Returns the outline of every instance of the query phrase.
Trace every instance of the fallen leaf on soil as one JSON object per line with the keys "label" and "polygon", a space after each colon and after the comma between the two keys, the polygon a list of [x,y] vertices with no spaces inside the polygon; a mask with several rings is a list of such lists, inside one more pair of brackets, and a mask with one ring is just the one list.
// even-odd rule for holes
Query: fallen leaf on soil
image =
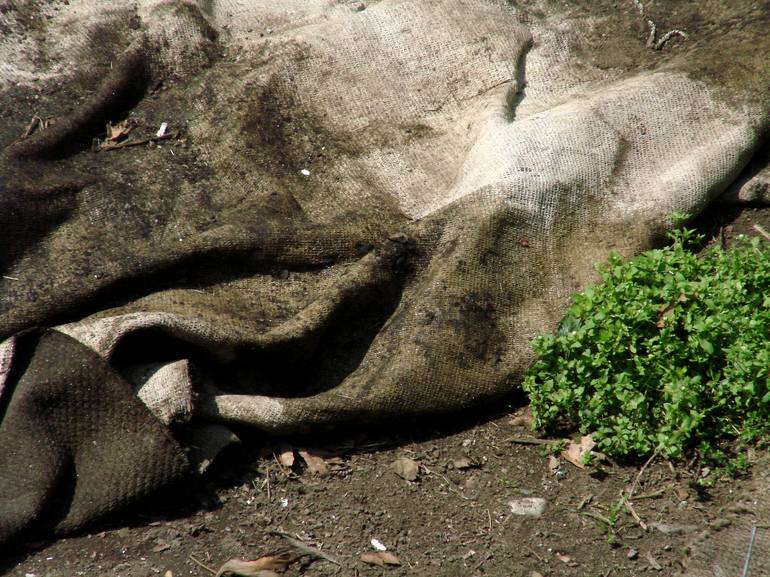
{"label": "fallen leaf on soil", "polygon": [[584,469],[583,457],[591,452],[592,449],[596,444],[590,435],[587,435],[582,437],[579,443],[570,442],[567,448],[560,455],[577,467]]}
{"label": "fallen leaf on soil", "polygon": [[674,491],[679,499],[679,500],[683,501],[688,499],[690,496],[690,494],[688,490],[682,487],[675,487]]}
{"label": "fallen leaf on soil", "polygon": [[153,547],[152,551],[156,553],[159,553],[167,550],[171,548],[173,546],[164,540],[160,539],[158,539],[155,547]]}
{"label": "fallen leaf on soil", "polygon": [[294,464],[295,460],[294,451],[290,446],[286,445],[281,445],[279,454],[278,455],[278,460],[281,465],[287,468],[291,468]]}
{"label": "fallen leaf on soil", "polygon": [[646,560],[647,560],[650,565],[654,570],[659,571],[663,569],[663,568],[658,562],[652,554],[652,553],[648,551],[645,555]]}
{"label": "fallen leaf on soil", "polygon": [[317,475],[324,475],[328,473],[328,468],[324,458],[314,455],[303,449],[298,449],[298,453],[305,462],[310,473]]}
{"label": "fallen leaf on soil", "polygon": [[530,575],[530,577],[544,577],[543,574],[537,571],[532,571]]}
{"label": "fallen leaf on soil", "polygon": [[393,566],[401,566],[401,561],[397,556],[387,551],[380,551],[373,553],[365,553],[360,556],[360,560],[363,562],[371,565],[384,566],[388,565]]}
{"label": "fallen leaf on soil", "polygon": [[574,567],[579,565],[580,564],[576,563],[570,555],[559,553],[558,552],[554,555],[556,555],[557,559],[571,567]]}
{"label": "fallen leaf on soil", "polygon": [[287,554],[282,554],[278,555],[267,555],[255,560],[249,561],[245,561],[237,559],[232,559],[223,564],[216,573],[216,577],[221,577],[225,575],[231,575],[241,577],[267,577],[271,574],[283,573],[293,561],[292,557]]}
{"label": "fallen leaf on soil", "polygon": [[115,142],[119,141],[126,137],[130,133],[131,129],[127,121],[123,121],[115,124],[114,125],[108,122],[106,126],[107,138],[108,141]]}
{"label": "fallen leaf on soil", "polygon": [[512,426],[526,427],[524,428],[531,429],[533,424],[533,418],[531,410],[528,406],[516,412],[510,419],[509,422]]}
{"label": "fallen leaf on soil", "polygon": [[173,577],[173,572],[171,570],[167,570],[164,574],[164,577]]}
{"label": "fallen leaf on soil", "polygon": [[419,464],[411,458],[399,458],[391,464],[391,468],[396,475],[408,481],[414,481],[417,479],[419,472]]}
{"label": "fallen leaf on soil", "polygon": [[548,467],[551,474],[555,474],[559,470],[560,466],[560,462],[558,458],[554,457],[553,455],[548,455]]}

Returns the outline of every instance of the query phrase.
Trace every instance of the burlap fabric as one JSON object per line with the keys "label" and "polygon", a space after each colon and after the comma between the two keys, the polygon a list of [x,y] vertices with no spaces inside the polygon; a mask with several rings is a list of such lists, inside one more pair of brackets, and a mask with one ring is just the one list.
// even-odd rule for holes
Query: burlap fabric
{"label": "burlap fabric", "polygon": [[[671,224],[672,212],[697,213],[727,190],[732,199],[759,200],[768,193],[762,132],[768,127],[769,2],[576,2],[265,0],[99,2],[95,0],[29,1],[0,4],[0,269],[0,544],[30,530],[64,532],[176,479],[227,441],[227,425],[244,424],[273,433],[409,422],[412,416],[455,411],[513,391],[531,359],[529,339],[556,326],[571,293],[593,279],[593,265],[614,248],[629,256],[651,246]],[[192,439],[203,454],[193,454],[171,435]]]}

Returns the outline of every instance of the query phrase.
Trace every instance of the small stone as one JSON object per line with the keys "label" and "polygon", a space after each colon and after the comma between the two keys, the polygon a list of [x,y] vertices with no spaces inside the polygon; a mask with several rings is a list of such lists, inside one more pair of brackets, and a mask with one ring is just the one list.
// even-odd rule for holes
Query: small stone
{"label": "small stone", "polygon": [[463,470],[471,468],[478,467],[478,464],[476,463],[468,457],[464,456],[452,460],[452,464],[454,468],[459,470]]}
{"label": "small stone", "polygon": [[419,464],[411,458],[399,458],[391,464],[391,468],[396,475],[408,481],[415,481],[419,474]]}
{"label": "small stone", "polygon": [[690,525],[674,525],[655,522],[657,523],[651,523],[649,527],[667,535],[672,535],[690,533],[697,531],[698,527]]}
{"label": "small stone", "polygon": [[531,517],[541,517],[547,508],[547,503],[546,499],[537,497],[527,497],[510,501],[509,505],[512,513],[516,515]]}
{"label": "small stone", "polygon": [[717,531],[725,528],[731,525],[731,521],[726,518],[718,518],[709,523],[709,527]]}
{"label": "small stone", "polygon": [[639,553],[638,550],[631,548],[627,553],[627,557],[629,560],[633,560],[637,558]]}
{"label": "small stone", "polygon": [[310,172],[308,169],[302,169],[300,172],[302,175],[307,177],[310,176],[311,173]]}

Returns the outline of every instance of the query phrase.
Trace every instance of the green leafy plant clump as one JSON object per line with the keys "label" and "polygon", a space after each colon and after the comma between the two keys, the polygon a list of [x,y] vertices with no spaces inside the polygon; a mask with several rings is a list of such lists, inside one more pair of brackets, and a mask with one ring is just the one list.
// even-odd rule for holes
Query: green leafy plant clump
{"label": "green leafy plant clump", "polygon": [[584,434],[590,433],[603,453],[624,457],[643,457],[655,451],[668,458],[676,458],[695,452],[708,461],[723,462],[738,445],[763,442],[770,434],[770,254],[757,238],[740,237],[729,251],[713,246],[697,256],[689,247],[704,238],[688,228],[670,233],[673,244],[624,262],[616,253],[599,269],[603,282],[575,296],[557,334],[540,337],[532,343],[538,358],[522,384],[529,396],[536,427],[551,430],[565,426],[578,426]]}

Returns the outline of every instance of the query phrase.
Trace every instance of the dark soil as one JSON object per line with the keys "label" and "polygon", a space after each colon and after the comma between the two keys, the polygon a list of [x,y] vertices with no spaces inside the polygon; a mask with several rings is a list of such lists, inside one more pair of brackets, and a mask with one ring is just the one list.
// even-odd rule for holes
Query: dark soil
{"label": "dark soil", "polygon": [[[127,577],[210,575],[231,558],[251,560],[276,551],[296,551],[284,535],[332,556],[340,565],[304,557],[289,567],[286,575],[526,576],[631,576],[647,574],[676,575],[687,565],[689,545],[704,529],[719,527],[749,484],[749,478],[720,481],[705,491],[694,482],[705,474],[696,464],[654,461],[647,466],[607,462],[580,470],[560,455],[548,456],[549,445],[522,443],[533,435],[522,423],[521,399],[502,403],[497,413],[475,414],[463,420],[447,417],[441,422],[407,424],[412,433],[402,436],[274,440],[244,435],[244,442],[224,455],[200,482],[173,490],[79,535],[60,540],[19,546],[0,560],[0,574],[43,577],[102,575]],[[770,212],[764,208],[712,208],[695,222],[715,242],[729,243],[736,234],[758,234],[755,223],[770,231]],[[328,472],[321,475],[312,473],[297,453],[292,468],[279,464],[278,455],[291,449],[309,449],[327,459]],[[401,566],[378,567],[361,562],[360,554],[374,551],[371,540],[378,539],[400,560]],[[548,506],[540,518],[512,514],[510,502],[527,496],[545,498]],[[409,482],[393,472],[392,463],[403,456],[420,464],[417,479]],[[619,494],[635,484],[631,507],[624,506]]]}

